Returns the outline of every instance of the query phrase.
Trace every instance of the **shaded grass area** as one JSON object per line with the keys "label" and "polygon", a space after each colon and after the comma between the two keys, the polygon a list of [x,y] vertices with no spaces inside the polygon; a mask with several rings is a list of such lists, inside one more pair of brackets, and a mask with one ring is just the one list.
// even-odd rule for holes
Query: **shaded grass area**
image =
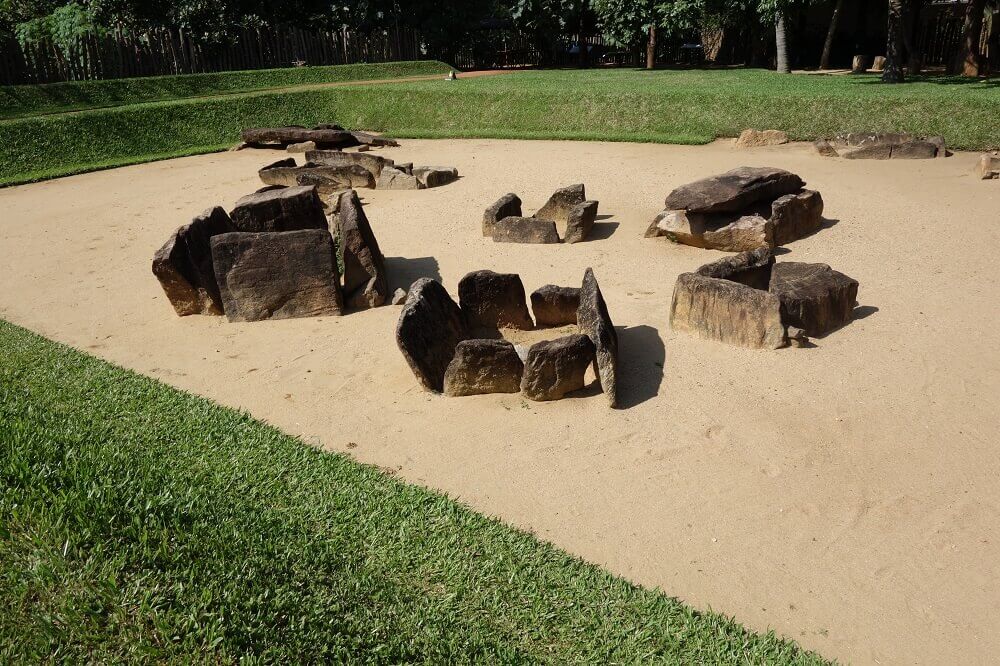
{"label": "shaded grass area", "polygon": [[1000,99],[1000,87],[988,81],[965,83],[966,79],[928,78],[897,86],[879,84],[876,76],[784,75],[762,70],[641,71],[640,70],[528,71],[504,76],[400,83],[389,86],[358,86],[249,94],[146,104],[0,123],[0,185],[7,185],[169,155],[221,150],[236,143],[243,127],[330,122],[407,137],[549,138],[698,144],[737,134],[747,127],[783,129],[795,140],[810,140],[844,131],[906,131],[922,135],[942,134],[954,149],[985,149],[1000,147],[1000,124],[996,120]]}
{"label": "shaded grass area", "polygon": [[404,484],[339,455],[320,452],[249,417],[108,364],[0,321],[0,584],[0,660],[6,663],[175,661],[190,662],[301,662],[672,663],[820,664],[822,659],[772,635],[753,634],[720,615],[696,612],[662,593],[640,588],[431,491]]}
{"label": "shaded grass area", "polygon": [[0,86],[0,119],[5,119],[184,98],[218,95],[294,86],[349,81],[372,80],[447,73],[452,68],[438,61],[413,61],[241,71],[89,81],[78,81],[38,85]]}

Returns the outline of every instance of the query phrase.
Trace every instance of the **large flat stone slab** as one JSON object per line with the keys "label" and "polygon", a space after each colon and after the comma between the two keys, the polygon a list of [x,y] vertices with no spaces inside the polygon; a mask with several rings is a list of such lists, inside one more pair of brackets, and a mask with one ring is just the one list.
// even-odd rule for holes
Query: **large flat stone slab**
{"label": "large flat stone slab", "polygon": [[462,312],[440,283],[428,278],[422,278],[414,282],[402,307],[396,330],[396,342],[408,364],[422,386],[428,390],[439,392],[443,390],[446,370],[454,356],[458,343],[468,338],[468,332]]}
{"label": "large flat stone slab", "polygon": [[197,314],[218,315],[223,314],[223,304],[212,262],[211,245],[212,236],[234,231],[230,218],[220,206],[201,213],[191,223],[178,228],[167,242],[153,255],[152,272],[156,276],[175,311],[180,316]]}
{"label": "large flat stone slab", "polygon": [[587,268],[583,278],[577,315],[577,322],[580,332],[588,336],[595,345],[595,369],[600,381],[602,389],[606,396],[611,407],[617,407],[617,383],[618,337],[599,286],[591,268]]}
{"label": "large flat stone slab", "polygon": [[446,370],[444,378],[444,394],[450,396],[464,396],[495,393],[519,393],[524,366],[513,345],[505,340],[481,339],[473,339],[459,342],[454,355]]}
{"label": "large flat stone slab", "polygon": [[322,203],[314,186],[297,186],[281,188],[270,187],[243,197],[237,201],[230,215],[234,229],[243,232],[276,232],[306,229],[328,229]]}
{"label": "large flat stone slab", "polygon": [[394,161],[388,158],[368,153],[339,151],[335,150],[312,150],[305,153],[306,160],[315,164],[333,166],[346,166],[355,165],[363,167],[377,179],[384,166],[394,166]]}
{"label": "large flat stone slab", "polygon": [[800,177],[785,170],[769,167],[740,167],[720,175],[702,179],[677,188],[666,197],[665,208],[669,210],[685,210],[690,213],[740,213],[756,202],[775,199],[780,196],[797,192],[805,185]]}
{"label": "large flat stone slab", "polygon": [[376,307],[385,303],[388,296],[388,282],[384,258],[356,192],[349,190],[341,195],[336,216],[332,218],[335,225],[335,234],[338,240],[338,250],[343,268],[343,287],[344,299],[348,307],[358,309]]}
{"label": "large flat stone slab", "polygon": [[294,160],[285,160],[264,167],[258,171],[259,178],[266,184],[290,187],[301,185],[318,185],[324,190],[355,188],[375,188],[375,177],[366,168],[358,164],[322,165],[308,163],[303,166],[296,166]]}

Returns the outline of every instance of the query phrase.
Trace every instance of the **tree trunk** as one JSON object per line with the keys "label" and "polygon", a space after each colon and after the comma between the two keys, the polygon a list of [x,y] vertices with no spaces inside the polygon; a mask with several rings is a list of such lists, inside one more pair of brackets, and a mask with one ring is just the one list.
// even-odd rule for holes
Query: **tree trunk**
{"label": "tree trunk", "polygon": [[819,67],[822,70],[829,69],[829,63],[833,42],[838,25],[843,5],[843,0],[837,0],[833,12],[830,22],[821,57]]}
{"label": "tree trunk", "polygon": [[986,0],[970,0],[966,8],[962,37],[959,50],[954,62],[953,69],[956,74],[973,77],[978,76],[981,64],[980,43],[983,24],[983,18]]}
{"label": "tree trunk", "polygon": [[920,51],[920,36],[922,0],[910,0],[904,16],[904,44],[907,54],[907,74],[913,75],[919,74],[922,68],[923,60],[923,55]]}
{"label": "tree trunk", "polygon": [[790,73],[790,68],[788,59],[787,36],[785,16],[784,12],[779,10],[776,15],[776,28],[775,35],[776,39],[777,63],[777,71],[780,73]]}
{"label": "tree trunk", "polygon": [[886,52],[886,61],[881,80],[886,83],[902,83],[905,79],[901,59],[902,55],[903,7],[903,0],[889,0],[888,9],[887,41]]}
{"label": "tree trunk", "polygon": [[580,20],[578,36],[578,66],[581,68],[587,68],[588,64],[588,58],[587,45],[585,39],[585,21],[582,10]]}
{"label": "tree trunk", "polygon": [[646,69],[651,70],[655,68],[656,52],[656,25],[650,25],[649,29],[646,53]]}

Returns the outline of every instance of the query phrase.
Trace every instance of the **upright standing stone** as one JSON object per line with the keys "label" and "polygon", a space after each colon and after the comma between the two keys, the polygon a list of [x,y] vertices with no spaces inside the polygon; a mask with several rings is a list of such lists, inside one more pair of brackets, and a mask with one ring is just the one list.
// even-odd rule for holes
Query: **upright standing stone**
{"label": "upright standing stone", "polygon": [[584,184],[574,184],[557,190],[553,193],[543,207],[532,216],[542,220],[551,220],[561,223],[565,223],[569,220],[570,214],[574,207],[586,201]]}
{"label": "upright standing stone", "polygon": [[530,330],[535,327],[527,308],[524,287],[518,274],[502,274],[487,270],[481,270],[468,273],[460,281],[458,286],[460,306],[470,327],[494,329],[507,328]]}
{"label": "upright standing stone", "polygon": [[580,302],[580,289],[572,287],[562,287],[554,285],[545,285],[531,294],[531,305],[537,325],[542,326],[563,326],[577,323],[577,313]]}
{"label": "upright standing stone", "polygon": [[191,223],[180,227],[154,255],[152,269],[177,314],[183,316],[195,314],[218,315],[223,313],[223,305],[212,262],[211,247],[211,238],[233,230],[230,218],[221,207],[215,207],[195,217]]}
{"label": "upright standing stone", "polygon": [[805,190],[801,193],[786,195],[778,198],[772,204],[772,213],[770,219],[773,229],[773,245],[780,246],[798,240],[821,229],[823,222],[824,201],[818,191]]}
{"label": "upright standing stone", "polygon": [[587,267],[583,280],[580,295],[580,303],[577,316],[577,322],[581,332],[589,337],[594,344],[596,352],[595,369],[611,407],[617,407],[617,386],[616,375],[618,355],[618,337],[592,269]]}
{"label": "upright standing stone", "polygon": [[589,238],[596,220],[598,209],[598,201],[585,201],[573,207],[570,211],[567,222],[564,243],[574,243],[583,241]]}
{"label": "upright standing stone", "polygon": [[670,324],[674,330],[692,332],[701,337],[744,347],[776,349],[785,346],[785,328],[782,322],[779,299],[773,294],[730,280],[710,277],[693,273],[683,273],[678,278],[674,289],[670,313]]}
{"label": "upright standing stone", "polygon": [[337,226],[338,250],[341,254],[344,280],[344,298],[349,308],[365,308],[376,307],[384,304],[388,296],[388,284],[384,259],[376,239],[355,191],[349,190],[341,195],[337,216],[333,218]]}
{"label": "upright standing stone", "polygon": [[449,396],[463,396],[493,393],[517,393],[520,389],[520,385],[523,372],[523,363],[511,343],[503,340],[474,339],[459,342],[454,356],[446,370],[444,378],[444,393]]}
{"label": "upright standing stone", "polygon": [[803,329],[809,336],[818,337],[844,325],[852,319],[859,285],[857,281],[833,269],[829,265],[795,262],[783,262],[773,265],[769,291],[780,300],[782,321],[786,325]]}
{"label": "upright standing stone", "polygon": [[539,401],[559,400],[568,393],[585,387],[586,370],[594,361],[594,346],[590,338],[585,335],[576,334],[554,340],[536,343],[529,349],[521,383],[521,390],[528,399]]}
{"label": "upright standing stone", "polygon": [[311,186],[297,186],[256,192],[239,199],[230,214],[234,228],[238,231],[247,232],[274,232],[307,229],[328,229],[322,205],[315,187]]}
{"label": "upright standing stone", "polygon": [[402,307],[396,330],[397,344],[411,369],[422,385],[429,390],[439,392],[443,390],[445,372],[454,355],[458,343],[468,338],[468,331],[461,311],[441,284],[429,278],[422,278],[414,282]]}
{"label": "upright standing stone", "polygon": [[227,233],[214,236],[211,241],[213,262],[227,318],[233,322],[241,322],[299,317],[342,315],[342,304],[333,243],[328,231],[316,229],[286,232],[244,233]]}
{"label": "upright standing stone", "polygon": [[484,213],[482,225],[482,232],[483,236],[493,236],[498,222],[507,217],[522,217],[521,199],[515,194],[509,192],[486,209]]}

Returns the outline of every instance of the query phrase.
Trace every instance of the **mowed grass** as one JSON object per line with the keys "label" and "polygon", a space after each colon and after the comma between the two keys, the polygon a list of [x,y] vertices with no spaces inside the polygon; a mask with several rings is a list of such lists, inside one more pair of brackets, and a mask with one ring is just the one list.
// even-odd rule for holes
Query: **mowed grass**
{"label": "mowed grass", "polygon": [[752,634],[722,615],[696,612],[658,591],[640,588],[438,494],[400,482],[374,468],[312,448],[252,418],[121,369],[0,321],[0,662],[7,663],[235,662],[524,663],[820,664],[822,659],[772,635]]}
{"label": "mowed grass", "polygon": [[395,62],[240,71],[88,81],[77,81],[36,85],[0,86],[0,119],[6,119],[149,102],[228,94],[259,90],[352,81],[387,79],[446,73],[452,68],[438,61]]}
{"label": "mowed grass", "polygon": [[784,75],[762,70],[647,71],[618,69],[529,71],[498,76],[379,85],[264,92],[126,106],[62,115],[0,122],[0,185],[10,185],[113,166],[224,149],[235,144],[244,127],[329,122],[406,137],[450,138],[572,139],[699,144],[734,135],[747,127],[783,129],[795,140],[810,140],[846,131],[906,131],[922,135],[943,135],[952,149],[1000,149],[1000,83],[952,78],[926,78],[896,86],[881,85],[875,75]]}

